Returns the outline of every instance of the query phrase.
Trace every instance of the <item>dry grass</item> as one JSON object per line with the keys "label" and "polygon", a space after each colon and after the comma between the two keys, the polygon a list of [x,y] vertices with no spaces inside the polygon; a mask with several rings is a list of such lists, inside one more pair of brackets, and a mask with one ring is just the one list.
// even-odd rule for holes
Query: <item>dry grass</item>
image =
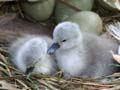
{"label": "dry grass", "polygon": [[[92,80],[90,79],[86,79],[86,80],[79,78],[73,78],[69,80],[65,80],[61,78],[61,72],[59,72],[55,75],[53,76],[39,75],[35,75],[31,76],[31,79],[29,80],[26,79],[26,76],[17,69],[13,65],[10,61],[9,53],[8,52],[6,47],[0,47],[0,90],[120,90],[120,73],[116,73],[112,75],[104,77],[97,79]],[[99,5],[95,5],[98,6],[93,9],[93,11],[97,12],[102,17],[104,24],[103,22],[103,26],[104,26],[109,23],[118,21],[120,18],[120,14],[118,13],[114,13],[110,11],[111,12],[107,11],[107,13],[103,8],[99,7]],[[7,11],[2,10],[8,8],[4,3],[0,5],[0,9],[2,7],[1,11],[0,12],[1,14],[5,14],[3,13]],[[110,80],[106,83],[100,83],[101,79],[102,81],[104,79],[108,79]],[[20,14],[20,10],[18,10],[19,12]],[[105,27],[104,30],[105,32]]]}
{"label": "dry grass", "polygon": [[[0,89],[7,90],[120,90],[120,73],[118,73],[105,77],[97,79],[92,80],[88,79],[86,80],[79,78],[73,78],[69,80],[65,80],[61,78],[61,72],[59,72],[55,75],[54,76],[38,75],[34,75],[30,77],[32,79],[28,80],[27,81],[26,76],[13,66],[13,65],[10,61],[9,55],[6,49],[5,49],[1,47],[0,50]],[[106,83],[100,83],[99,81],[103,80],[101,79],[106,79],[109,78],[115,78],[110,80]]]}

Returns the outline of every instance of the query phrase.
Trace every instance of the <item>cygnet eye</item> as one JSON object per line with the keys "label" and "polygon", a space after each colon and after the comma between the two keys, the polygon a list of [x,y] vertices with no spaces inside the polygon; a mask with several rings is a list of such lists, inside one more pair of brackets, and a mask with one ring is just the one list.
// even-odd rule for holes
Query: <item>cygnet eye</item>
{"label": "cygnet eye", "polygon": [[65,38],[63,41],[62,39],[62,42],[66,42]]}

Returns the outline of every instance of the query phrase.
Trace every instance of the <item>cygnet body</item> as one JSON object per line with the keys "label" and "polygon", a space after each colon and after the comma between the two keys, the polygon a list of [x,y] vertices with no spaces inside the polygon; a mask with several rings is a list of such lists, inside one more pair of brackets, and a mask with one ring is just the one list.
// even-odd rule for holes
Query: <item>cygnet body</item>
{"label": "cygnet body", "polygon": [[85,33],[81,32],[80,28],[76,23],[70,22],[64,22],[59,24],[55,27],[53,34],[53,38],[54,42],[48,50],[48,53],[51,54],[55,53],[57,63],[60,69],[63,70],[65,78],[76,77],[82,76],[84,78],[95,78],[111,74],[115,71],[113,66],[110,65],[113,64],[113,60],[110,50],[117,51],[117,47],[118,45],[112,41],[101,37],[91,33]]}
{"label": "cygnet body", "polygon": [[[43,36],[39,37],[41,36],[26,36],[22,38],[20,38],[14,42],[13,43],[10,48],[10,54],[12,57],[12,61],[18,68],[19,69],[23,72],[26,73],[27,71],[27,69],[29,69],[33,67],[34,67],[32,71],[33,74],[41,74],[39,73],[46,74],[53,74],[56,70],[56,66],[55,61],[53,57],[47,54],[47,51],[48,47],[52,41],[49,37]],[[29,74],[29,71],[28,72]]]}

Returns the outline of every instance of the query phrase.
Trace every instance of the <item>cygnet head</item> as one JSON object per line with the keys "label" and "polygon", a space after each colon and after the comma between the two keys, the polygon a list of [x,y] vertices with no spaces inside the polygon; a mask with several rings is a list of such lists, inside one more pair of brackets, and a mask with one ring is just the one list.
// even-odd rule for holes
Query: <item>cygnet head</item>
{"label": "cygnet head", "polygon": [[51,54],[56,53],[54,52],[58,49],[63,50],[68,50],[73,48],[80,44],[81,40],[82,42],[82,37],[81,33],[80,28],[77,23],[69,22],[63,22],[59,24],[55,27],[53,34],[53,39],[54,43],[52,45],[48,50],[48,53]]}

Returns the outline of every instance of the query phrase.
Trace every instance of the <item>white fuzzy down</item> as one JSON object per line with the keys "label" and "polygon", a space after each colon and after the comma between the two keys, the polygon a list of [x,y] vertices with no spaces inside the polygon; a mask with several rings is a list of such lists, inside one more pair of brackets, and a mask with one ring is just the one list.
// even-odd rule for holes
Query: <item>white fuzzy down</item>
{"label": "white fuzzy down", "polygon": [[47,74],[51,74],[56,71],[56,66],[54,58],[50,56],[47,54],[48,44],[52,43],[52,40],[50,38],[43,36],[42,37],[36,36],[25,36],[27,37],[20,38],[14,42],[13,43],[10,48],[10,54],[12,57],[12,61],[18,68],[19,69],[23,72],[25,72],[27,67],[28,69],[31,66],[35,66],[35,67],[32,73],[35,73],[40,74],[38,73]]}
{"label": "white fuzzy down", "polygon": [[[113,59],[111,53],[110,55],[110,50],[116,51],[117,49],[117,44],[113,42],[112,41],[105,38],[100,37],[94,34],[88,33],[83,33],[80,31],[80,27],[75,23],[71,22],[63,22],[59,24],[55,27],[53,34],[53,39],[55,43],[59,43],[60,47],[56,52],[55,54],[56,56],[57,63],[60,69],[64,71],[64,77],[67,78],[78,76],[89,77],[94,78],[104,76],[110,74],[114,72],[114,67],[113,67],[109,65],[113,63]],[[65,39],[67,41],[63,42],[61,41]]]}

